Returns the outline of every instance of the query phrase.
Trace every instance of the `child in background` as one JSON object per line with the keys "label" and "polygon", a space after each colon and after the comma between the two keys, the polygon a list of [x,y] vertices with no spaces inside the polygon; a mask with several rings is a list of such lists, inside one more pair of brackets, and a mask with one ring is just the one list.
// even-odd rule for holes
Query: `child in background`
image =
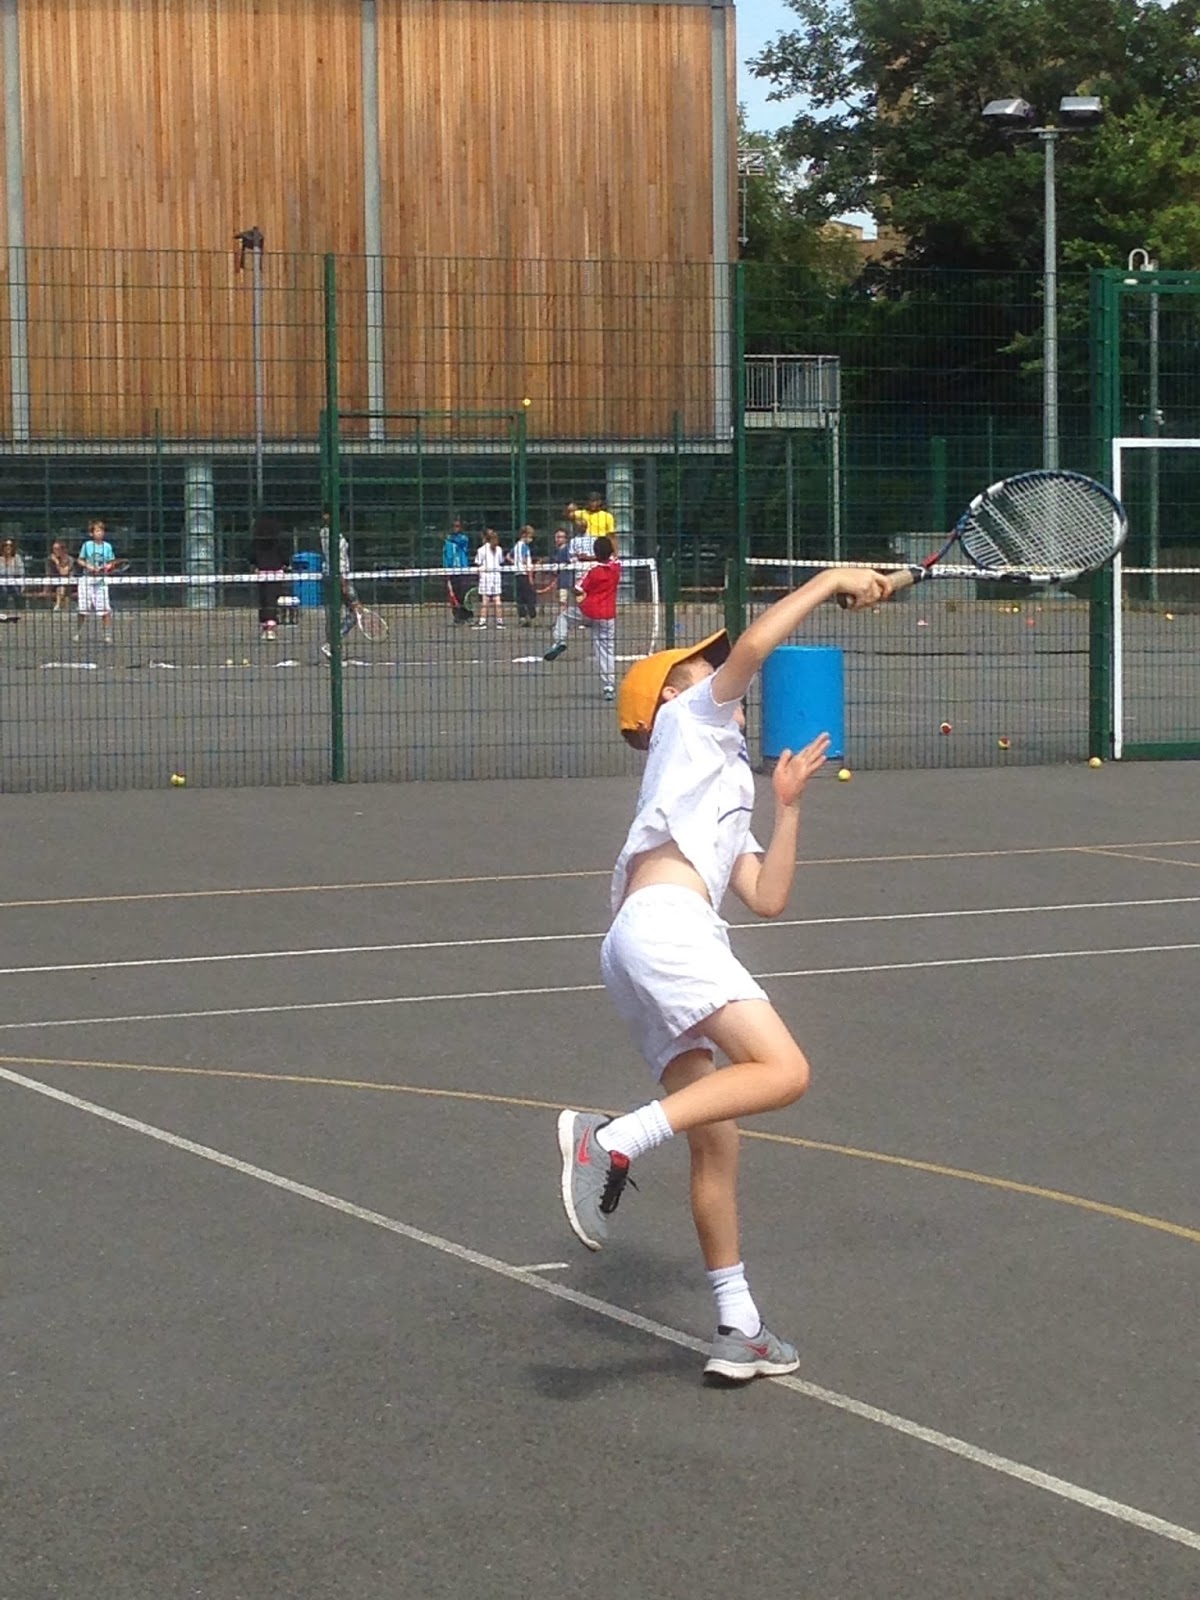
{"label": "child in background", "polygon": [[510,554],[510,560],[514,571],[518,625],[524,627],[530,627],[537,618],[537,597],[532,578],[534,528],[530,525],[524,525],[519,531],[517,539]]}
{"label": "child in background", "polygon": [[504,628],[502,612],[502,568],[504,555],[495,529],[486,528],[483,542],[476,554],[476,565],[479,570],[480,616],[475,626],[479,628],[487,628],[489,609],[494,613],[497,628]]}
{"label": "child in background", "polygon": [[115,564],[115,553],[112,545],[106,538],[105,524],[99,519],[89,522],[88,535],[81,548],[76,562],[84,575],[79,578],[77,585],[78,626],[73,638],[77,641],[82,639],[87,619],[90,614],[98,615],[102,620],[104,642],[109,645],[113,644],[111,607],[106,579]]}
{"label": "child in background", "polygon": [[[749,832],[755,792],[744,736],[743,698],[766,657],[819,605],[842,594],[856,611],[889,597],[888,579],[866,569],[836,569],[822,573],[755,619],[732,647],[723,632],[689,648],[662,651],[637,662],[622,681],[617,719],[628,743],[650,751],[634,820],[614,870],[611,895],[614,918],[600,954],[604,985],[666,1095],[616,1119],[567,1109],[560,1114],[561,1198],[572,1230],[589,1249],[601,1249],[634,1161],[679,1133],[690,1141],[692,1212],[716,1309],[717,1328],[704,1373],[734,1382],[791,1372],[799,1365],[797,1351],[766,1328],[747,1282],[741,1249],[737,1197],[739,1134],[734,1119],[786,1107],[805,1093],[809,1063],[760,986],[733,955],[719,910],[728,887],[754,914],[774,919],[786,908],[796,864],[799,796],[824,761],[829,739],[824,734],[799,753],[783,752],[773,774],[774,824],[765,851]],[[715,1065],[717,1049],[731,1064]]]}
{"label": "child in background", "polygon": [[610,700],[615,697],[615,623],[620,566],[613,558],[613,542],[607,536],[594,539],[592,548],[593,564],[580,577],[574,591],[576,598],[573,604],[560,611],[554,625],[552,646],[542,658],[549,663],[561,656],[567,649],[567,634],[572,626],[583,625],[591,633],[594,659],[600,678],[604,697]]}

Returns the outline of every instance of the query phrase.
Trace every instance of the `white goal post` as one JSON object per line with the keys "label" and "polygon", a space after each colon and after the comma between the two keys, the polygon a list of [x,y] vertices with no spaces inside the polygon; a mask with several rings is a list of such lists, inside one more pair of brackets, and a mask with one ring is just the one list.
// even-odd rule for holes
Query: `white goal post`
{"label": "white goal post", "polygon": [[[1125,669],[1124,578],[1128,575],[1152,571],[1158,567],[1158,552],[1151,551],[1151,566],[1144,568],[1127,565],[1119,552],[1112,561],[1112,621],[1113,759],[1121,759],[1125,744]],[[1135,451],[1200,450],[1200,439],[1147,435],[1116,437],[1111,440],[1111,488],[1118,500],[1124,501],[1125,453]],[[1192,572],[1190,567],[1180,571]]]}

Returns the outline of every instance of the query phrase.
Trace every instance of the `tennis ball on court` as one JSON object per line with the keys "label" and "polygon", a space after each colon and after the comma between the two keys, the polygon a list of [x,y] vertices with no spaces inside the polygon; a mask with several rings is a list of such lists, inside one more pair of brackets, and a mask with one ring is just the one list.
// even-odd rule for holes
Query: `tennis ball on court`
{"label": "tennis ball on court", "polygon": [[172,786],[181,787],[186,786],[186,775],[177,772],[171,774],[170,782]]}
{"label": "tennis ball on court", "polygon": [[1175,614],[1171,612],[1165,612],[1164,615],[1164,619],[1169,622],[1174,620]]}
{"label": "tennis ball on court", "polygon": [[522,405],[525,409],[531,407],[532,401],[530,397],[527,396],[522,399]]}
{"label": "tennis ball on court", "polygon": [[1006,737],[1000,737],[997,742],[999,750],[1005,751],[1009,750],[1011,746],[1011,741]]}
{"label": "tennis ball on court", "polygon": [[838,780],[844,782],[850,781],[852,777],[851,771],[847,768],[843,767],[837,774]]}
{"label": "tennis ball on court", "polygon": [[952,724],[948,721],[943,721],[940,726],[940,731],[942,735],[948,735],[953,731]]}
{"label": "tennis ball on court", "polygon": [[1089,760],[1088,765],[1092,768],[1098,768],[1102,766],[1102,759],[1098,756],[1092,756]]}

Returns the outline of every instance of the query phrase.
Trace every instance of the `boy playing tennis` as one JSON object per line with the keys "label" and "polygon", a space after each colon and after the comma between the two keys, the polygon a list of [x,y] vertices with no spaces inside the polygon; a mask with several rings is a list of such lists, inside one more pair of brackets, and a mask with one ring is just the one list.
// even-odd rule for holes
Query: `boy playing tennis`
{"label": "boy playing tennis", "polygon": [[[677,1134],[687,1134],[690,1148],[692,1213],[716,1306],[717,1331],[704,1372],[735,1381],[790,1372],[800,1364],[796,1350],[766,1329],[748,1286],[741,1254],[736,1188],[739,1148],[736,1118],[784,1108],[806,1092],[809,1063],[756,981],[734,957],[718,910],[728,887],[758,916],[777,918],[786,907],[795,869],[801,792],[825,759],[826,734],[798,753],[783,752],[772,778],[776,817],[765,851],[749,833],[755,791],[744,739],[743,697],[766,657],[819,605],[841,595],[857,610],[887,598],[888,579],[866,569],[835,569],[822,573],[758,617],[732,646],[723,631],[692,647],[659,652],[636,663],[621,684],[617,718],[626,741],[650,752],[635,815],[612,879],[613,922],[601,950],[602,979],[666,1096],[615,1119],[566,1109],[558,1119],[563,1204],[573,1231],[593,1251],[602,1247],[634,1160]],[[717,1048],[731,1064],[715,1066]]]}

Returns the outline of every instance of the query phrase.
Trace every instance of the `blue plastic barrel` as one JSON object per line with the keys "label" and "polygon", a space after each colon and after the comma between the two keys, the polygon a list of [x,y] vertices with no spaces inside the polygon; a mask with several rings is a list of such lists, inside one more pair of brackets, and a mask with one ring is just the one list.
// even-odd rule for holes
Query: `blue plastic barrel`
{"label": "blue plastic barrel", "polygon": [[785,748],[796,752],[822,733],[828,733],[831,740],[829,755],[837,760],[845,757],[843,650],[833,646],[780,646],[766,659],[762,671],[762,757],[776,760]]}
{"label": "blue plastic barrel", "polygon": [[301,607],[316,608],[323,604],[322,556],[319,552],[307,551],[299,551],[293,556],[292,565],[295,571],[314,575],[298,579],[293,586],[296,598]]}

